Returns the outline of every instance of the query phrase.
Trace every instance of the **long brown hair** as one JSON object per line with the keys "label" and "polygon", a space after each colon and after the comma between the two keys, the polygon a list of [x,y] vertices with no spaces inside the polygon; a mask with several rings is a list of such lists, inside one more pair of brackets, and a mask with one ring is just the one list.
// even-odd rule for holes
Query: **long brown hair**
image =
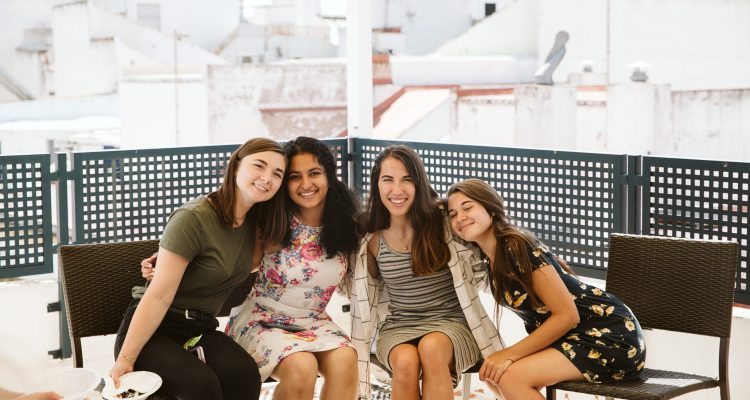
{"label": "long brown hair", "polygon": [[[257,153],[271,151],[284,155],[282,147],[275,141],[265,138],[254,138],[247,141],[232,153],[226,165],[222,184],[207,196],[212,207],[226,226],[232,227],[235,221],[236,187],[236,179],[235,174],[242,158]],[[260,235],[261,240],[273,243],[279,243],[283,240],[288,220],[284,205],[284,196],[280,195],[281,189],[269,200],[254,205],[246,216],[246,221],[254,223]]]}
{"label": "long brown hair", "polygon": [[[533,233],[516,225],[507,215],[502,198],[497,191],[484,181],[472,178],[456,183],[449,188],[445,196],[447,198],[458,192],[462,193],[483,207],[492,218],[491,226],[497,242],[491,273],[491,277],[494,288],[493,295],[500,305],[504,298],[503,293],[510,288],[511,281],[517,281],[528,294],[534,307],[541,306],[541,302],[533,289],[533,270],[529,249],[537,246],[538,240]],[[553,255],[548,263],[558,262],[561,267],[568,273],[573,273],[566,264]]]}
{"label": "long brown hair", "polygon": [[[415,198],[408,215],[415,232],[411,254],[412,262],[412,269],[415,276],[426,275],[436,272],[446,267],[451,255],[445,241],[444,217],[438,203],[438,196],[431,186],[423,164],[418,154],[411,148],[405,145],[391,145],[380,152],[374,161],[370,179],[370,194],[368,204],[366,228],[367,232],[372,232],[388,228],[390,224],[390,214],[380,198],[379,191],[379,180],[383,161],[388,158],[393,158],[401,162],[405,167],[415,186]],[[420,231],[418,233],[415,225],[418,221]]]}

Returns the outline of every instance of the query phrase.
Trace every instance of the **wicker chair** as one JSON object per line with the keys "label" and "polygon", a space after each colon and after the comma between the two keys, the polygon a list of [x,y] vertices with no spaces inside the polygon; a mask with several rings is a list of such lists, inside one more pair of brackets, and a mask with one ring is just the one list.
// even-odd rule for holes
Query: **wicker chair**
{"label": "wicker chair", "polygon": [[670,399],[697,390],[719,387],[722,400],[729,400],[728,371],[728,358],[736,268],[738,263],[738,245],[734,242],[726,242],[613,234],[610,238],[608,271],[606,289],[630,307],[644,329],[658,329],[718,337],[720,341],[718,360],[719,378],[715,378],[685,373],[645,368],[638,379],[624,381],[608,384],[591,384],[587,382],[565,382],[547,387],[547,400],[555,400],[557,390],[585,393],[613,398],[640,400]]}
{"label": "wicker chair", "polygon": [[[59,247],[59,266],[72,345],[74,366],[83,367],[81,338],[94,336],[107,335],[116,333],[131,299],[131,287],[144,284],[140,271],[140,261],[158,250],[159,240],[144,240],[127,242],[73,245],[67,245]],[[249,292],[257,275],[253,273],[250,277],[234,290],[223,306],[220,315],[227,316],[231,308],[241,303]],[[150,399],[168,399],[168,397],[151,396]]]}

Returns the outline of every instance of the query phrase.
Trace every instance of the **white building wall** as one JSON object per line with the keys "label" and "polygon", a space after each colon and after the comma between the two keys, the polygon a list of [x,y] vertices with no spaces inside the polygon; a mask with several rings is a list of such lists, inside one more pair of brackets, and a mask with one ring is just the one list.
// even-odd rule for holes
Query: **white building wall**
{"label": "white building wall", "polygon": [[130,77],[123,80],[120,86],[120,114],[122,122],[122,148],[126,149],[205,145],[209,143],[206,84],[205,80],[199,76],[179,76],[176,84],[172,76],[145,76],[141,77]]}
{"label": "white building wall", "polygon": [[90,27],[89,8],[86,2],[74,2],[53,6],[53,19],[52,23],[55,60],[55,81],[56,95],[60,97],[69,97],[112,93],[116,91],[117,85],[116,46],[113,38],[99,39],[94,40],[90,33]]}
{"label": "white building wall", "polygon": [[455,104],[455,126],[449,140],[454,143],[473,144],[506,147],[514,145],[515,113],[515,100],[513,95],[495,95],[491,96],[475,96],[458,98]]}
{"label": "white building wall", "polygon": [[178,64],[198,65],[217,64],[226,64],[226,60],[186,40],[176,40],[172,35],[168,35],[147,27],[142,26],[131,20],[95,7],[90,7],[90,34],[91,38],[104,37],[116,37],[126,45],[152,59],[167,64],[175,64],[175,59]]}
{"label": "white building wall", "polygon": [[249,21],[254,24],[268,26],[284,26],[288,25],[307,26],[326,26],[326,22],[320,17],[321,13],[320,0],[297,0],[286,2],[277,2],[277,4],[264,5],[254,7],[252,16]]}
{"label": "white building wall", "polygon": [[451,103],[447,98],[444,102],[440,103],[437,107],[427,114],[411,127],[406,130],[399,138],[401,140],[408,140],[432,142],[437,143],[442,142],[450,136],[450,113]]}
{"label": "white building wall", "polygon": [[[16,49],[24,44],[24,31],[28,29],[49,29],[51,22],[51,0],[2,0],[0,4],[0,49],[0,67],[26,88],[37,98],[46,96],[51,82],[45,81],[46,75],[42,72],[44,67],[44,61],[39,58],[39,54],[22,51]],[[0,91],[0,102],[18,100],[13,94],[4,89]]]}
{"label": "white building wall", "polygon": [[535,60],[530,58],[520,59],[509,56],[441,56],[394,56],[390,57],[392,83],[399,85],[475,85],[504,83],[509,84],[521,82],[529,82],[533,80]]}
{"label": "white building wall", "polygon": [[241,25],[235,38],[228,43],[220,52],[220,56],[231,63],[239,64],[243,62],[243,57],[252,57],[249,61],[256,62],[261,62],[266,50],[266,26],[251,25],[246,23]]}
{"label": "white building wall", "polygon": [[401,28],[401,33],[404,37],[404,54],[415,55],[421,55],[428,54],[447,41],[461,34],[471,27],[474,22],[472,15],[472,7],[474,0],[435,1],[427,0],[373,0],[371,4],[372,8],[372,25],[373,29],[392,28]]}
{"label": "white building wall", "polygon": [[654,65],[649,71],[650,81],[670,84],[675,90],[741,88],[750,87],[750,32],[750,2],[743,0],[727,0],[719,2],[711,0],[636,0],[627,2],[611,1],[611,13],[610,76],[612,82],[625,82],[631,73],[626,66],[635,60],[642,60]]}
{"label": "white building wall", "polygon": [[570,35],[566,55],[554,76],[556,82],[565,82],[569,73],[581,70],[581,61],[588,59],[593,60],[595,72],[608,71],[610,83],[627,83],[631,72],[627,65],[639,60],[652,64],[649,74],[652,82],[669,84],[677,90],[739,88],[750,87],[750,74],[745,73],[750,67],[750,23],[750,2],[743,0],[729,0],[718,2],[711,0],[645,0],[623,1],[573,0],[540,0],[538,57],[540,63],[546,58],[557,31],[566,30]]}
{"label": "white building wall", "polygon": [[734,90],[676,91],[671,93],[672,119],[672,130],[667,132],[656,132],[655,139],[656,146],[655,151],[661,154],[689,158],[707,158],[712,159],[750,161],[750,89]]}
{"label": "white building wall", "polygon": [[324,137],[343,131],[346,127],[346,74],[345,65],[339,60],[310,60],[297,62],[263,65],[211,66],[208,70],[208,98],[210,143],[239,143],[253,136],[270,136],[284,138],[298,134],[320,136],[321,129],[330,130]]}
{"label": "white building wall", "polygon": [[555,82],[566,82],[570,72],[581,72],[581,64],[583,60],[592,60],[594,72],[607,71],[607,24],[608,18],[607,5],[612,1],[592,0],[539,0],[537,57],[538,65],[542,65],[554,43],[557,32],[564,30],[570,34],[570,39],[566,46],[566,54],[553,75]]}
{"label": "white building wall", "polygon": [[128,18],[135,22],[137,18],[137,8],[139,4],[159,4],[161,8],[161,31],[171,36],[175,31],[181,35],[187,35],[187,40],[208,51],[212,51],[237,28],[240,22],[240,0],[127,0],[126,11]]}
{"label": "white building wall", "polygon": [[606,136],[607,128],[607,111],[606,92],[586,93],[583,95],[579,90],[578,95],[576,115],[576,150],[591,152],[607,152],[607,140]]}
{"label": "white building wall", "polygon": [[536,58],[537,52],[537,23],[539,11],[537,0],[510,1],[492,15],[478,22],[467,31],[441,45],[434,52],[443,55],[506,55],[521,58]]}

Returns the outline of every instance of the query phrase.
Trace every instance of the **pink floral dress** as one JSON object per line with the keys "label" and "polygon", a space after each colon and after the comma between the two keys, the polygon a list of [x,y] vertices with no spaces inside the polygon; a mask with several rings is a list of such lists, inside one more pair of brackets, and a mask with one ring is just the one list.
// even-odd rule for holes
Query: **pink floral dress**
{"label": "pink floral dress", "polygon": [[[244,303],[232,310],[225,332],[247,350],[255,360],[260,370],[262,380],[266,380],[279,363],[286,357],[297,352],[320,352],[342,347],[353,347],[350,339],[339,326],[334,323],[326,312],[326,307],[333,293],[346,274],[346,259],[342,253],[327,259],[318,241],[322,228],[304,225],[294,216],[291,223],[292,233],[291,245],[271,254],[266,254],[261,264],[256,283]],[[304,329],[299,331],[270,327],[268,323],[276,325],[289,325]]]}

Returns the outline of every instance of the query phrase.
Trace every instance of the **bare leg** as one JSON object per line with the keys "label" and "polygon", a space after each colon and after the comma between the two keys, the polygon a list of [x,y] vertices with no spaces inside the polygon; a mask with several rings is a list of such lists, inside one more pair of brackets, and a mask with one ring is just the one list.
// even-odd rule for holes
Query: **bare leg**
{"label": "bare leg", "polygon": [[389,355],[389,363],[393,373],[392,386],[392,400],[417,400],[421,399],[419,388],[420,359],[416,345],[406,343],[395,346],[391,351]]}
{"label": "bare leg", "polygon": [[583,376],[567,357],[555,349],[548,348],[514,362],[502,375],[498,386],[494,386],[492,382],[488,382],[488,387],[507,400],[544,400],[545,398],[540,392],[542,387],[569,380],[584,380]]}
{"label": "bare leg", "polygon": [[272,375],[279,383],[274,391],[273,400],[301,400],[313,398],[318,369],[318,363],[316,358],[312,353],[306,352],[301,352],[288,355],[274,370]]}
{"label": "bare leg", "polygon": [[313,353],[318,362],[320,373],[324,380],[321,395],[321,400],[352,400],[357,398],[358,371],[356,351],[350,347],[344,347],[326,351]]}
{"label": "bare leg", "polygon": [[432,332],[421,338],[418,345],[418,352],[423,371],[423,379],[422,390],[424,398],[432,400],[452,400],[454,396],[451,375],[451,369],[454,369],[454,358],[452,342],[448,336],[440,332]]}

